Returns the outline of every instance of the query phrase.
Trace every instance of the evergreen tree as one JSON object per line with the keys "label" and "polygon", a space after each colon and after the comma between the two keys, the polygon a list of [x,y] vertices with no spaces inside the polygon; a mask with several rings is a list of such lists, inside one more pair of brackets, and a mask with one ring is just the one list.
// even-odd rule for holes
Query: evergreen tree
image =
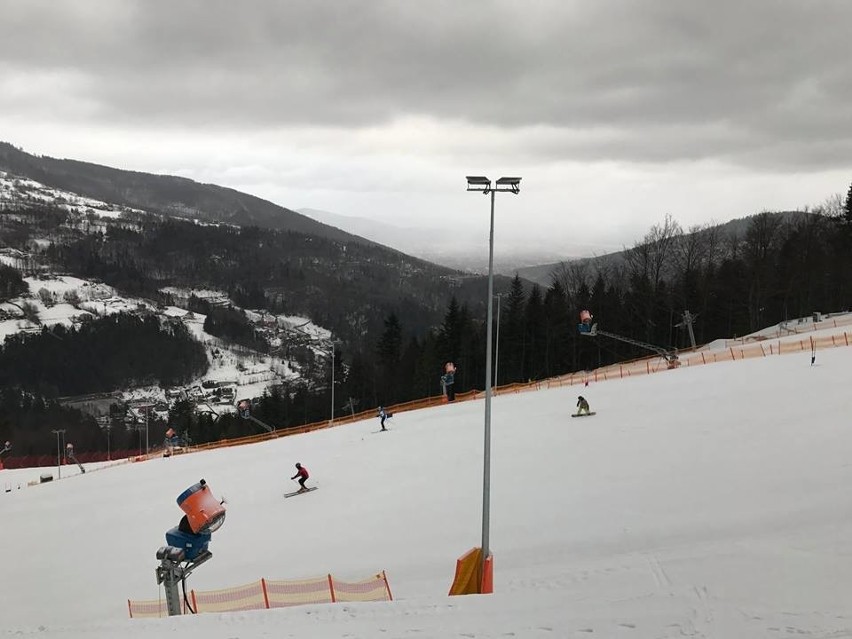
{"label": "evergreen tree", "polygon": [[462,312],[457,299],[453,294],[442,324],[439,330],[437,345],[439,358],[444,361],[455,361],[459,358],[462,348],[462,338],[463,332],[462,323]]}
{"label": "evergreen tree", "polygon": [[28,290],[28,286],[18,271],[4,264],[0,263],[0,303],[16,297]]}
{"label": "evergreen tree", "polygon": [[524,381],[524,368],[526,341],[526,315],[525,311],[526,301],[523,284],[517,273],[510,284],[510,289],[504,301],[505,311],[505,321],[501,326],[500,346],[501,358],[500,368],[504,369],[505,375],[500,373],[501,377],[508,383]]}
{"label": "evergreen tree", "polygon": [[523,373],[525,379],[539,379],[543,377],[546,369],[546,355],[545,351],[547,324],[543,297],[540,285],[534,284],[527,299],[525,313],[526,345],[527,343]]}
{"label": "evergreen tree", "polygon": [[845,219],[848,223],[852,224],[852,184],[850,184],[845,203],[844,208],[844,215]]}

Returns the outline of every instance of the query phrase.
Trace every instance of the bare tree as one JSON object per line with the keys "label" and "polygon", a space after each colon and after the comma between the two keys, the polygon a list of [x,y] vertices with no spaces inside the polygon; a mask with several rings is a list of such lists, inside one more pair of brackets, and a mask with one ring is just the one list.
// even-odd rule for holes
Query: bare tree
{"label": "bare tree", "polygon": [[747,268],[748,278],[748,306],[750,327],[753,331],[761,326],[765,303],[770,293],[770,289],[773,278],[773,268],[772,259],[775,253],[775,249],[780,238],[781,218],[768,212],[763,212],[753,217],[747,230],[745,239],[743,243],[743,258]]}
{"label": "bare tree", "polygon": [[592,277],[591,271],[588,260],[575,260],[568,262],[562,262],[551,272],[551,280],[559,283],[563,291],[572,299],[583,284],[589,287]]}
{"label": "bare tree", "polygon": [[671,275],[671,268],[675,247],[683,234],[680,224],[667,213],[663,225],[654,225],[639,243],[627,252],[626,256],[629,272],[633,276],[648,280],[653,291],[657,291],[661,282],[665,276]]}

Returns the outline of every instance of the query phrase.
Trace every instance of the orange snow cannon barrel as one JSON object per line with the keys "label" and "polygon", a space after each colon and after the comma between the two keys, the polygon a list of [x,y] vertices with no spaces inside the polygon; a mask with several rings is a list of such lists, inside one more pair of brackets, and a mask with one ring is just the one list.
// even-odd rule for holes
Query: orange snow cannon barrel
{"label": "orange snow cannon barrel", "polygon": [[224,522],[226,513],[223,505],[214,497],[205,480],[201,479],[199,483],[195,484],[183,492],[177,499],[177,503],[186,515],[190,527],[194,533],[212,533],[219,529]]}

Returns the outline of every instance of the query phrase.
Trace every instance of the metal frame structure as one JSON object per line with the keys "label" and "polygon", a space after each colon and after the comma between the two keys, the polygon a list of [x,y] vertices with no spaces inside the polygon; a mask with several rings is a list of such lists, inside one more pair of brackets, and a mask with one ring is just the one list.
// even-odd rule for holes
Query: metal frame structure
{"label": "metal frame structure", "polygon": [[167,607],[169,616],[182,615],[180,595],[178,585],[183,585],[184,599],[186,596],[186,578],[199,566],[212,558],[212,553],[206,550],[200,554],[192,561],[187,561],[184,566],[185,553],[183,549],[171,546],[163,546],[156,552],[156,558],[161,561],[160,565],[155,569],[157,584],[164,584]]}
{"label": "metal frame structure", "polygon": [[657,353],[665,359],[669,367],[674,367],[678,361],[678,356],[676,352],[648,343],[637,340],[612,333],[598,329],[596,324],[592,324],[589,331],[580,331],[580,335],[590,337],[603,336],[634,345]]}

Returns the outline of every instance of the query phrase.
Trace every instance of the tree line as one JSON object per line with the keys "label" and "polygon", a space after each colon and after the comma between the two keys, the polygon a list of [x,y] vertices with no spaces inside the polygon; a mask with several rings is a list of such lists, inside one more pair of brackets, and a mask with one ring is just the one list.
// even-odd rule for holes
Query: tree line
{"label": "tree line", "polygon": [[[852,296],[852,187],[844,200],[838,196],[813,210],[783,214],[763,212],[728,230],[710,224],[686,229],[668,215],[633,246],[619,254],[559,264],[548,287],[532,284],[517,277],[496,289],[493,374],[496,385],[532,381],[651,354],[641,347],[601,337],[590,338],[577,332],[580,311],[588,308],[601,329],[669,350],[690,347],[683,312],[695,318],[693,328],[697,343],[746,334],[775,323],[821,312],[848,310]],[[345,414],[439,394],[442,369],[447,360],[456,363],[456,392],[485,388],[486,282],[481,278],[470,289],[451,291],[436,325],[427,323],[410,296],[399,302],[382,290],[383,301],[347,311],[348,331],[339,331],[333,364],[327,355],[316,355],[298,379],[271,390],[252,407],[253,415],[277,428],[288,428]],[[250,275],[269,266],[270,253],[257,264],[257,250],[247,257],[245,235],[234,235],[241,248],[234,254],[220,235],[213,233],[210,247],[188,253],[186,269],[197,268],[205,250],[208,258],[220,256],[205,267],[231,279],[230,294],[274,312],[287,309],[288,294]],[[136,272],[152,288],[157,274],[165,275],[169,269],[150,271],[158,259],[144,258],[135,243],[156,244],[164,236],[158,231],[152,236],[134,233],[131,242],[109,247],[79,240],[70,247],[52,249],[64,264],[88,265],[88,271],[129,277]],[[236,415],[198,415],[186,401],[173,405],[169,424],[196,443],[258,432],[257,425]],[[230,311],[213,315],[209,329],[249,341],[248,326]],[[441,297],[433,286],[417,299],[434,305]],[[178,223],[168,224],[187,240],[199,238]],[[231,274],[223,263],[256,260]],[[323,307],[323,317],[334,315],[333,296]],[[182,258],[172,251],[163,261],[172,267]],[[117,372],[117,378],[138,381],[140,377]],[[172,373],[161,377],[170,384],[178,378]],[[309,285],[321,290],[324,276]],[[300,260],[302,266],[311,263],[307,252]],[[332,373],[335,402],[331,405]],[[371,313],[369,321],[357,319]]]}

